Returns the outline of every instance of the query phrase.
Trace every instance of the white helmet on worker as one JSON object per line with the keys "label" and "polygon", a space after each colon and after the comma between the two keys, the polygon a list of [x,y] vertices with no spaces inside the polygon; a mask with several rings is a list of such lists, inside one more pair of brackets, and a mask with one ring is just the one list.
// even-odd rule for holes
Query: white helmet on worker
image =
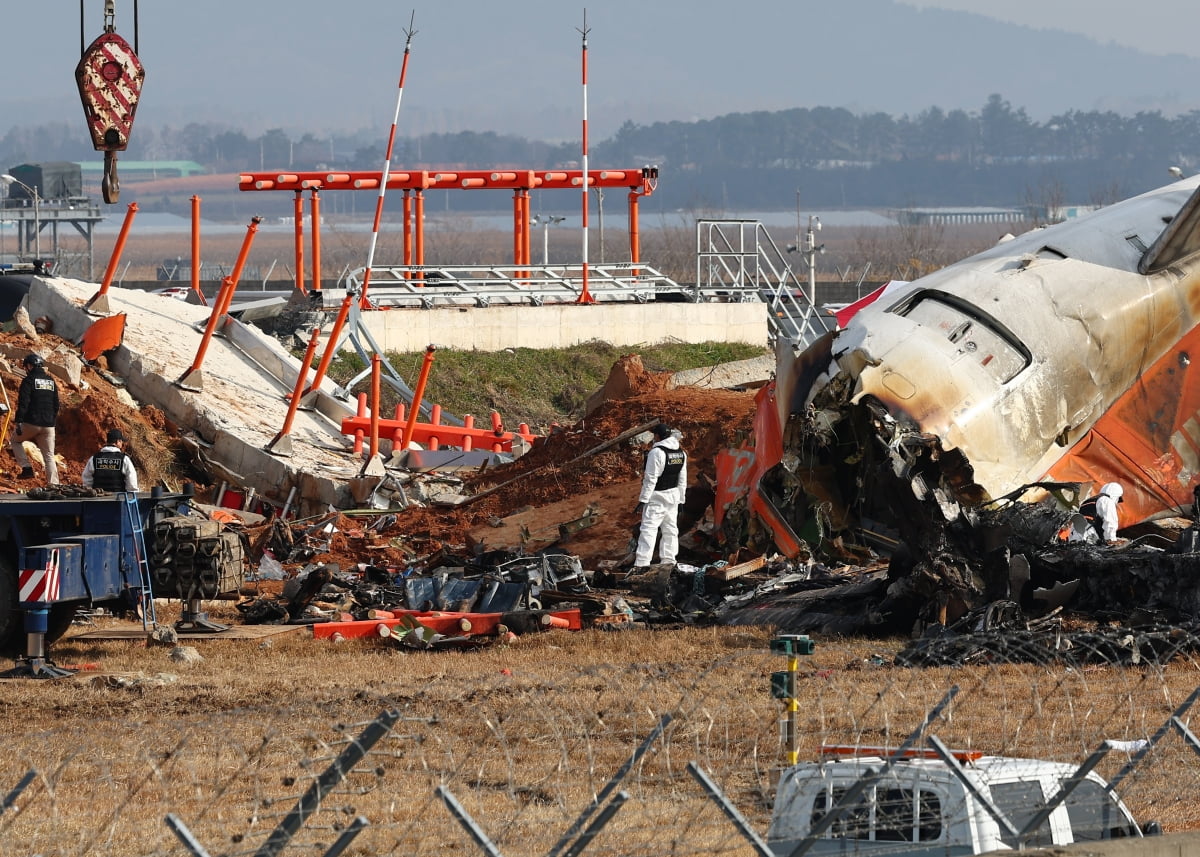
{"label": "white helmet on worker", "polygon": [[1119,483],[1111,482],[1104,485],[1101,489],[1100,494],[1109,496],[1118,502],[1123,502],[1123,488]]}

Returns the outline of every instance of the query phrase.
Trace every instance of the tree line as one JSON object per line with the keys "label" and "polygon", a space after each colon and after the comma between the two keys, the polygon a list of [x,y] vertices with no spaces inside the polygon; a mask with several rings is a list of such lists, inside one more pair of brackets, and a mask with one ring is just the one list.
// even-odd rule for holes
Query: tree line
{"label": "tree line", "polygon": [[[1200,110],[1168,118],[1156,110],[1125,117],[1110,111],[1068,111],[1039,123],[996,93],[977,111],[927,109],[915,116],[852,112],[843,108],[820,107],[730,114],[695,122],[625,123],[613,136],[592,146],[592,167],[659,166],[662,178],[655,196],[664,209],[746,210],[790,207],[798,190],[807,208],[873,208],[946,205],[1019,206],[1051,191],[1059,202],[1100,205],[1168,182],[1167,167],[1178,166],[1188,173],[1200,160]],[[367,130],[322,137],[310,132],[295,137],[278,128],[253,137],[237,129],[198,123],[177,127],[142,124],[135,129],[125,159],[196,161],[216,173],[262,170],[379,169],[384,161],[385,135]],[[554,143],[489,132],[466,131],[397,138],[392,164],[408,168],[437,167],[484,168],[507,166],[541,169],[579,166],[579,142]],[[31,162],[94,160],[99,157],[76,122],[11,127],[0,140],[0,166]],[[510,201],[496,194],[470,200],[505,209]]]}

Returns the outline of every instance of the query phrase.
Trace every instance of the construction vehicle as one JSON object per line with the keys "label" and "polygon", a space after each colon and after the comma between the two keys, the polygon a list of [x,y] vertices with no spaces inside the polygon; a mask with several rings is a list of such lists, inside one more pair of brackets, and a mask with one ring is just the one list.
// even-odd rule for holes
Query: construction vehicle
{"label": "construction vehicle", "polygon": [[899,754],[893,749],[836,745],[822,747],[822,762],[797,764],[784,771],[777,791],[767,839],[770,849],[780,857],[795,854],[897,853],[907,855],[979,854],[993,851],[1137,837],[1162,832],[1156,821],[1139,828],[1128,808],[1097,773],[1068,764],[1039,760],[991,756],[975,751],[950,751],[952,763],[941,759],[933,751],[919,750]]}
{"label": "construction vehicle", "polygon": [[51,678],[67,674],[47,659],[45,645],[63,636],[80,609],[103,607],[114,613],[139,611],[145,628],[154,623],[154,597],[177,598],[186,603],[179,629],[216,632],[226,629],[198,611],[202,600],[237,590],[244,578],[242,545],[236,532],[222,532],[220,525],[192,506],[190,485],[183,492],[97,493],[87,489],[53,486],[23,494],[0,495],[0,655],[17,658],[17,667],[6,675]]}

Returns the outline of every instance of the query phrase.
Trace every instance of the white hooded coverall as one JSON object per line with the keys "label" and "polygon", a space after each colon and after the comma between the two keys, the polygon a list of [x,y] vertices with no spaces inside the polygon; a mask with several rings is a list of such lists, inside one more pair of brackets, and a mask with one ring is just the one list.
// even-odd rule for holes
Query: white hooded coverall
{"label": "white hooded coverall", "polygon": [[1112,482],[1104,485],[1096,501],[1096,515],[1101,524],[1101,536],[1104,542],[1111,542],[1117,540],[1118,520],[1118,506],[1123,494],[1123,489],[1118,483]]}
{"label": "white hooded coverall", "polygon": [[[644,505],[634,565],[640,567],[649,566],[660,528],[659,560],[663,563],[674,563],[678,550],[678,536],[677,511],[685,496],[687,481],[687,457],[681,448],[678,438],[672,435],[655,443],[648,454],[639,500]],[[669,458],[677,461],[682,457],[677,477],[668,484],[662,484]]]}

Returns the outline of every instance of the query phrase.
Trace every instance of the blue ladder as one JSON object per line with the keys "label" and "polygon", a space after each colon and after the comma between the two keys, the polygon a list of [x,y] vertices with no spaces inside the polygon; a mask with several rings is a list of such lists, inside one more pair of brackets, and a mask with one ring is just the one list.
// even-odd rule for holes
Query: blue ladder
{"label": "blue ladder", "polygon": [[142,604],[141,616],[145,632],[157,626],[152,580],[144,538],[144,531],[135,492],[120,492],[124,499],[123,510],[125,528],[132,537],[135,556],[141,581],[140,597]]}

